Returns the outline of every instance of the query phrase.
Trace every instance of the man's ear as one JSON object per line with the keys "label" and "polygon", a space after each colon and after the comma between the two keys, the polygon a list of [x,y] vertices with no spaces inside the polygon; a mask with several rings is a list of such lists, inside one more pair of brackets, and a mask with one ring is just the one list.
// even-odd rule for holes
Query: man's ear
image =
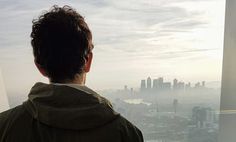
{"label": "man's ear", "polygon": [[37,63],[35,59],[34,62],[36,66],[39,71],[43,76],[47,77],[46,71],[42,68],[40,64]]}
{"label": "man's ear", "polygon": [[85,62],[84,70],[86,73],[90,71],[91,66],[93,57],[93,53],[91,52],[90,52],[87,57],[86,64]]}

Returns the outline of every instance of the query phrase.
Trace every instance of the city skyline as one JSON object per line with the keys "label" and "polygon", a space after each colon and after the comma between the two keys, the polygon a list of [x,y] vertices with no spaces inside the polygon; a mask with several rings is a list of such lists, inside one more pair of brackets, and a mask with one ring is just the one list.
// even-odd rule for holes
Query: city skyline
{"label": "city skyline", "polygon": [[207,88],[212,89],[220,89],[220,82],[213,82],[216,84],[212,85],[213,84],[206,85],[210,82],[208,82],[204,80],[193,83],[194,82],[185,82],[176,78],[173,79],[172,82],[168,81],[166,81],[164,77],[160,77],[154,78],[152,79],[150,76],[145,79],[141,79],[139,87],[138,85],[129,87],[126,83],[126,85],[124,85],[124,90],[128,91],[129,89],[133,91],[135,90],[138,91],[143,90],[141,89],[148,90],[153,90],[157,91],[159,89],[175,90],[179,90],[192,89],[190,88],[197,89]]}
{"label": "city skyline", "polygon": [[185,82],[177,80],[179,79],[174,78],[172,83],[168,81],[166,82],[165,82],[163,77],[155,78],[152,80],[151,77],[148,77],[146,80],[144,79],[141,80],[141,87],[139,88],[144,88],[148,89],[155,88],[153,89],[158,88],[158,85],[163,84],[171,87],[172,85],[172,89],[183,89],[184,87],[194,87],[196,88],[201,87],[205,87],[206,81],[201,81],[194,84],[194,86],[192,86],[192,83],[190,82],[185,83]]}

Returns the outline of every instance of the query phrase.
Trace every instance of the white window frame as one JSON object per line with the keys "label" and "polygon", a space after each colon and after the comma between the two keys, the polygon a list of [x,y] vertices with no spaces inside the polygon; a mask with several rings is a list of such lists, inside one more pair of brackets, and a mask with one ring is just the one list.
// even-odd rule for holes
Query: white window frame
{"label": "white window frame", "polygon": [[226,0],[226,6],[225,25],[224,46],[223,68],[222,75],[222,84],[221,95],[220,114],[219,131],[218,142],[235,142],[236,140],[236,0]]}

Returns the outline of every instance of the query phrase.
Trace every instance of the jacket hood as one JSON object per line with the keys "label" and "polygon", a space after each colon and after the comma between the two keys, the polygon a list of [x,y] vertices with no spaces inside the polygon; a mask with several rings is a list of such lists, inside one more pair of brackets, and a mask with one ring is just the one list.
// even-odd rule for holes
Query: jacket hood
{"label": "jacket hood", "polygon": [[36,83],[32,88],[28,96],[28,100],[23,104],[28,112],[32,115],[33,118],[42,123],[53,127],[67,129],[80,130],[89,129],[102,126],[110,122],[120,115],[114,111],[110,102],[106,99],[102,97],[92,90],[85,86],[70,87],[65,85],[57,85],[41,83]]}

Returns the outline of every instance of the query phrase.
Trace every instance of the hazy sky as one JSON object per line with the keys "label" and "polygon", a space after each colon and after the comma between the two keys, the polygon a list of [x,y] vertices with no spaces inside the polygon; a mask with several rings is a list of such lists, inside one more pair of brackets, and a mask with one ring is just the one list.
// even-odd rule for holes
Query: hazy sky
{"label": "hazy sky", "polygon": [[88,76],[87,85],[97,90],[112,88],[121,88],[125,85],[132,87],[138,87],[140,84],[140,80],[149,76],[156,78],[161,76],[170,81],[174,78],[178,78],[181,80],[195,82],[204,80],[209,81],[219,81],[221,77],[221,69],[223,49],[223,36],[224,26],[225,0],[118,0],[74,0],[54,1],[42,0],[38,1],[28,0],[0,0],[0,67],[2,71],[7,92],[17,92],[20,90],[27,90],[37,81],[42,81],[47,82],[47,80],[40,75],[34,66],[30,41],[31,23],[32,19],[37,17],[43,10],[47,10],[54,4],[61,6],[66,4],[75,8],[84,16],[92,31],[95,45],[93,66]]}

